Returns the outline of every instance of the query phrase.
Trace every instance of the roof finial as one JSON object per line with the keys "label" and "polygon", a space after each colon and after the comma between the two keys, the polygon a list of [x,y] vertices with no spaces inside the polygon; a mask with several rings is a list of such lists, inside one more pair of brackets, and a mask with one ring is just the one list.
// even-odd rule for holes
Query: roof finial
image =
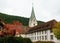
{"label": "roof finial", "polygon": [[33,0],[32,2],[32,8],[33,6]]}
{"label": "roof finial", "polygon": [[32,3],[32,8],[33,6],[33,1]]}

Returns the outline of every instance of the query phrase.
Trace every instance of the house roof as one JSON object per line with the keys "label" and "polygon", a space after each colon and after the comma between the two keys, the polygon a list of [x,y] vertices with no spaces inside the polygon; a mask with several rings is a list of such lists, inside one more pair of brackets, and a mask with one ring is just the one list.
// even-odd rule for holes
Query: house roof
{"label": "house roof", "polygon": [[25,33],[30,33],[39,31],[51,29],[54,27],[57,22],[56,20],[53,20],[46,22],[37,26],[29,28],[29,30]]}

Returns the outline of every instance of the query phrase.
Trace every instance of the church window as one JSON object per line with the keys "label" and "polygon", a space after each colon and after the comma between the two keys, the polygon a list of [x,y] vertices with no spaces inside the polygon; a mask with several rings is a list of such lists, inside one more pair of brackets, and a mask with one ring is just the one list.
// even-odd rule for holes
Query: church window
{"label": "church window", "polygon": [[41,37],[40,35],[40,39],[41,41]]}
{"label": "church window", "polygon": [[47,40],[47,34],[45,37],[45,40]]}
{"label": "church window", "polygon": [[44,40],[44,36],[42,36],[42,40]]}
{"label": "church window", "polygon": [[39,36],[37,36],[37,40],[39,40]]}
{"label": "church window", "polygon": [[53,35],[50,35],[50,39],[53,40]]}
{"label": "church window", "polygon": [[52,33],[52,29],[51,28],[50,33]]}
{"label": "church window", "polygon": [[45,35],[47,33],[46,29],[45,31]]}
{"label": "church window", "polygon": [[36,41],[36,36],[35,39]]}
{"label": "church window", "polygon": [[43,33],[45,31],[42,31],[42,35]]}
{"label": "church window", "polygon": [[41,32],[39,32],[39,35],[41,35]]}

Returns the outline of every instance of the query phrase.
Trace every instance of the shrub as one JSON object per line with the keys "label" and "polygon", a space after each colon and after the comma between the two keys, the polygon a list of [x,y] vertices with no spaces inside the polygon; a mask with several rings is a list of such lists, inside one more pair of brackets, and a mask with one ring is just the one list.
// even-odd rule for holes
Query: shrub
{"label": "shrub", "polygon": [[20,37],[15,37],[17,43],[23,43],[23,39],[20,35]]}
{"label": "shrub", "polygon": [[7,36],[5,37],[0,37],[0,43],[32,43],[32,41],[28,38],[22,38],[21,36],[19,37]]}
{"label": "shrub", "polygon": [[24,38],[23,41],[23,43],[32,43],[32,41],[28,38]]}

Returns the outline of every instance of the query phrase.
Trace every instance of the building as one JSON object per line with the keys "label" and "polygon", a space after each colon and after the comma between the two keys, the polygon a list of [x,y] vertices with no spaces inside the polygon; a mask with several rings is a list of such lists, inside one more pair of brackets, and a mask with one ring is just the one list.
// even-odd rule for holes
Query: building
{"label": "building", "polygon": [[29,27],[26,33],[25,32],[25,37],[28,38],[30,38],[33,42],[38,41],[53,41],[59,43],[60,43],[60,40],[57,39],[54,34],[52,30],[53,27],[55,27],[55,24],[58,22],[56,20],[52,20],[38,25],[34,12],[34,9],[32,7],[32,13],[29,21],[29,25],[30,29]]}
{"label": "building", "polygon": [[31,39],[33,41],[40,41],[38,40],[43,41],[55,41],[53,42],[57,41],[57,39],[54,34],[52,30],[52,29],[55,25],[57,22],[54,20],[52,20],[50,21],[37,26],[31,28],[27,31],[26,36],[26,37]]}

